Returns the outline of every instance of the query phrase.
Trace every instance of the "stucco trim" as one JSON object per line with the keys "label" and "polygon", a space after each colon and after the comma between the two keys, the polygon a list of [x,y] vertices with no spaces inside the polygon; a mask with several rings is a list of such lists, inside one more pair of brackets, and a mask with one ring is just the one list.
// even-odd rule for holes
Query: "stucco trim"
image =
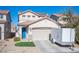
{"label": "stucco trim", "polygon": [[0,10],[0,14],[2,14],[7,15],[9,12],[9,10]]}

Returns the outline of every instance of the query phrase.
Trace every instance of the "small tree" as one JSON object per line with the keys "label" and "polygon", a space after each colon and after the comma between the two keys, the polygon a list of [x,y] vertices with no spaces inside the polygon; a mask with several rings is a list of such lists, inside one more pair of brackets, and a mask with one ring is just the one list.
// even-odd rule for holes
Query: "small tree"
{"label": "small tree", "polygon": [[76,36],[75,40],[78,44],[79,42],[79,16],[74,16],[71,8],[70,10],[69,8],[68,13],[67,11],[64,15],[67,17],[67,21],[68,23],[63,27],[70,28],[75,28]]}

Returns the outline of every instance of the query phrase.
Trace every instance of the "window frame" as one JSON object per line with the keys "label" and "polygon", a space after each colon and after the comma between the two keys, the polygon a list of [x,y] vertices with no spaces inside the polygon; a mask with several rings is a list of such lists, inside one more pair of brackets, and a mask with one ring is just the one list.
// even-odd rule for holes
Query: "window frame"
{"label": "window frame", "polygon": [[31,17],[31,15],[27,15],[27,17]]}
{"label": "window frame", "polygon": [[22,15],[22,17],[26,17],[26,15]]}
{"label": "window frame", "polygon": [[1,14],[0,15],[0,19],[3,19],[3,16],[5,15]]}
{"label": "window frame", "polygon": [[33,18],[36,18],[34,17],[36,16],[32,15]]}

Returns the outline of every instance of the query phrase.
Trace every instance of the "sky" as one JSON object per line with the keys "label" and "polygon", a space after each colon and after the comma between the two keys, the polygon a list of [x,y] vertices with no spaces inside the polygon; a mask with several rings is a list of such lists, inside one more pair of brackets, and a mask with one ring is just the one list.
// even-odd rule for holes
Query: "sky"
{"label": "sky", "polygon": [[78,15],[79,13],[79,6],[0,6],[0,10],[9,10],[10,12],[12,23],[13,24],[17,25],[18,23],[18,12],[21,11],[31,10],[35,12],[39,12],[49,14],[47,15],[58,14],[60,13],[60,14],[65,12],[70,8],[72,8],[73,13]]}

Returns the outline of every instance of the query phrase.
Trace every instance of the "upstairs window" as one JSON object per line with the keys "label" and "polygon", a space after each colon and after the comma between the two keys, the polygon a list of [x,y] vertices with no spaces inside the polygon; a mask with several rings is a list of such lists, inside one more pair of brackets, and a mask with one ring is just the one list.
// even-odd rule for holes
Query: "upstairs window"
{"label": "upstairs window", "polygon": [[3,19],[3,15],[1,14],[0,13],[0,18]]}
{"label": "upstairs window", "polygon": [[42,16],[37,16],[40,18]]}
{"label": "upstairs window", "polygon": [[29,15],[27,15],[27,17],[32,17]]}
{"label": "upstairs window", "polygon": [[26,17],[26,15],[22,15],[22,17]]}
{"label": "upstairs window", "polygon": [[36,16],[31,16],[34,17]]}

